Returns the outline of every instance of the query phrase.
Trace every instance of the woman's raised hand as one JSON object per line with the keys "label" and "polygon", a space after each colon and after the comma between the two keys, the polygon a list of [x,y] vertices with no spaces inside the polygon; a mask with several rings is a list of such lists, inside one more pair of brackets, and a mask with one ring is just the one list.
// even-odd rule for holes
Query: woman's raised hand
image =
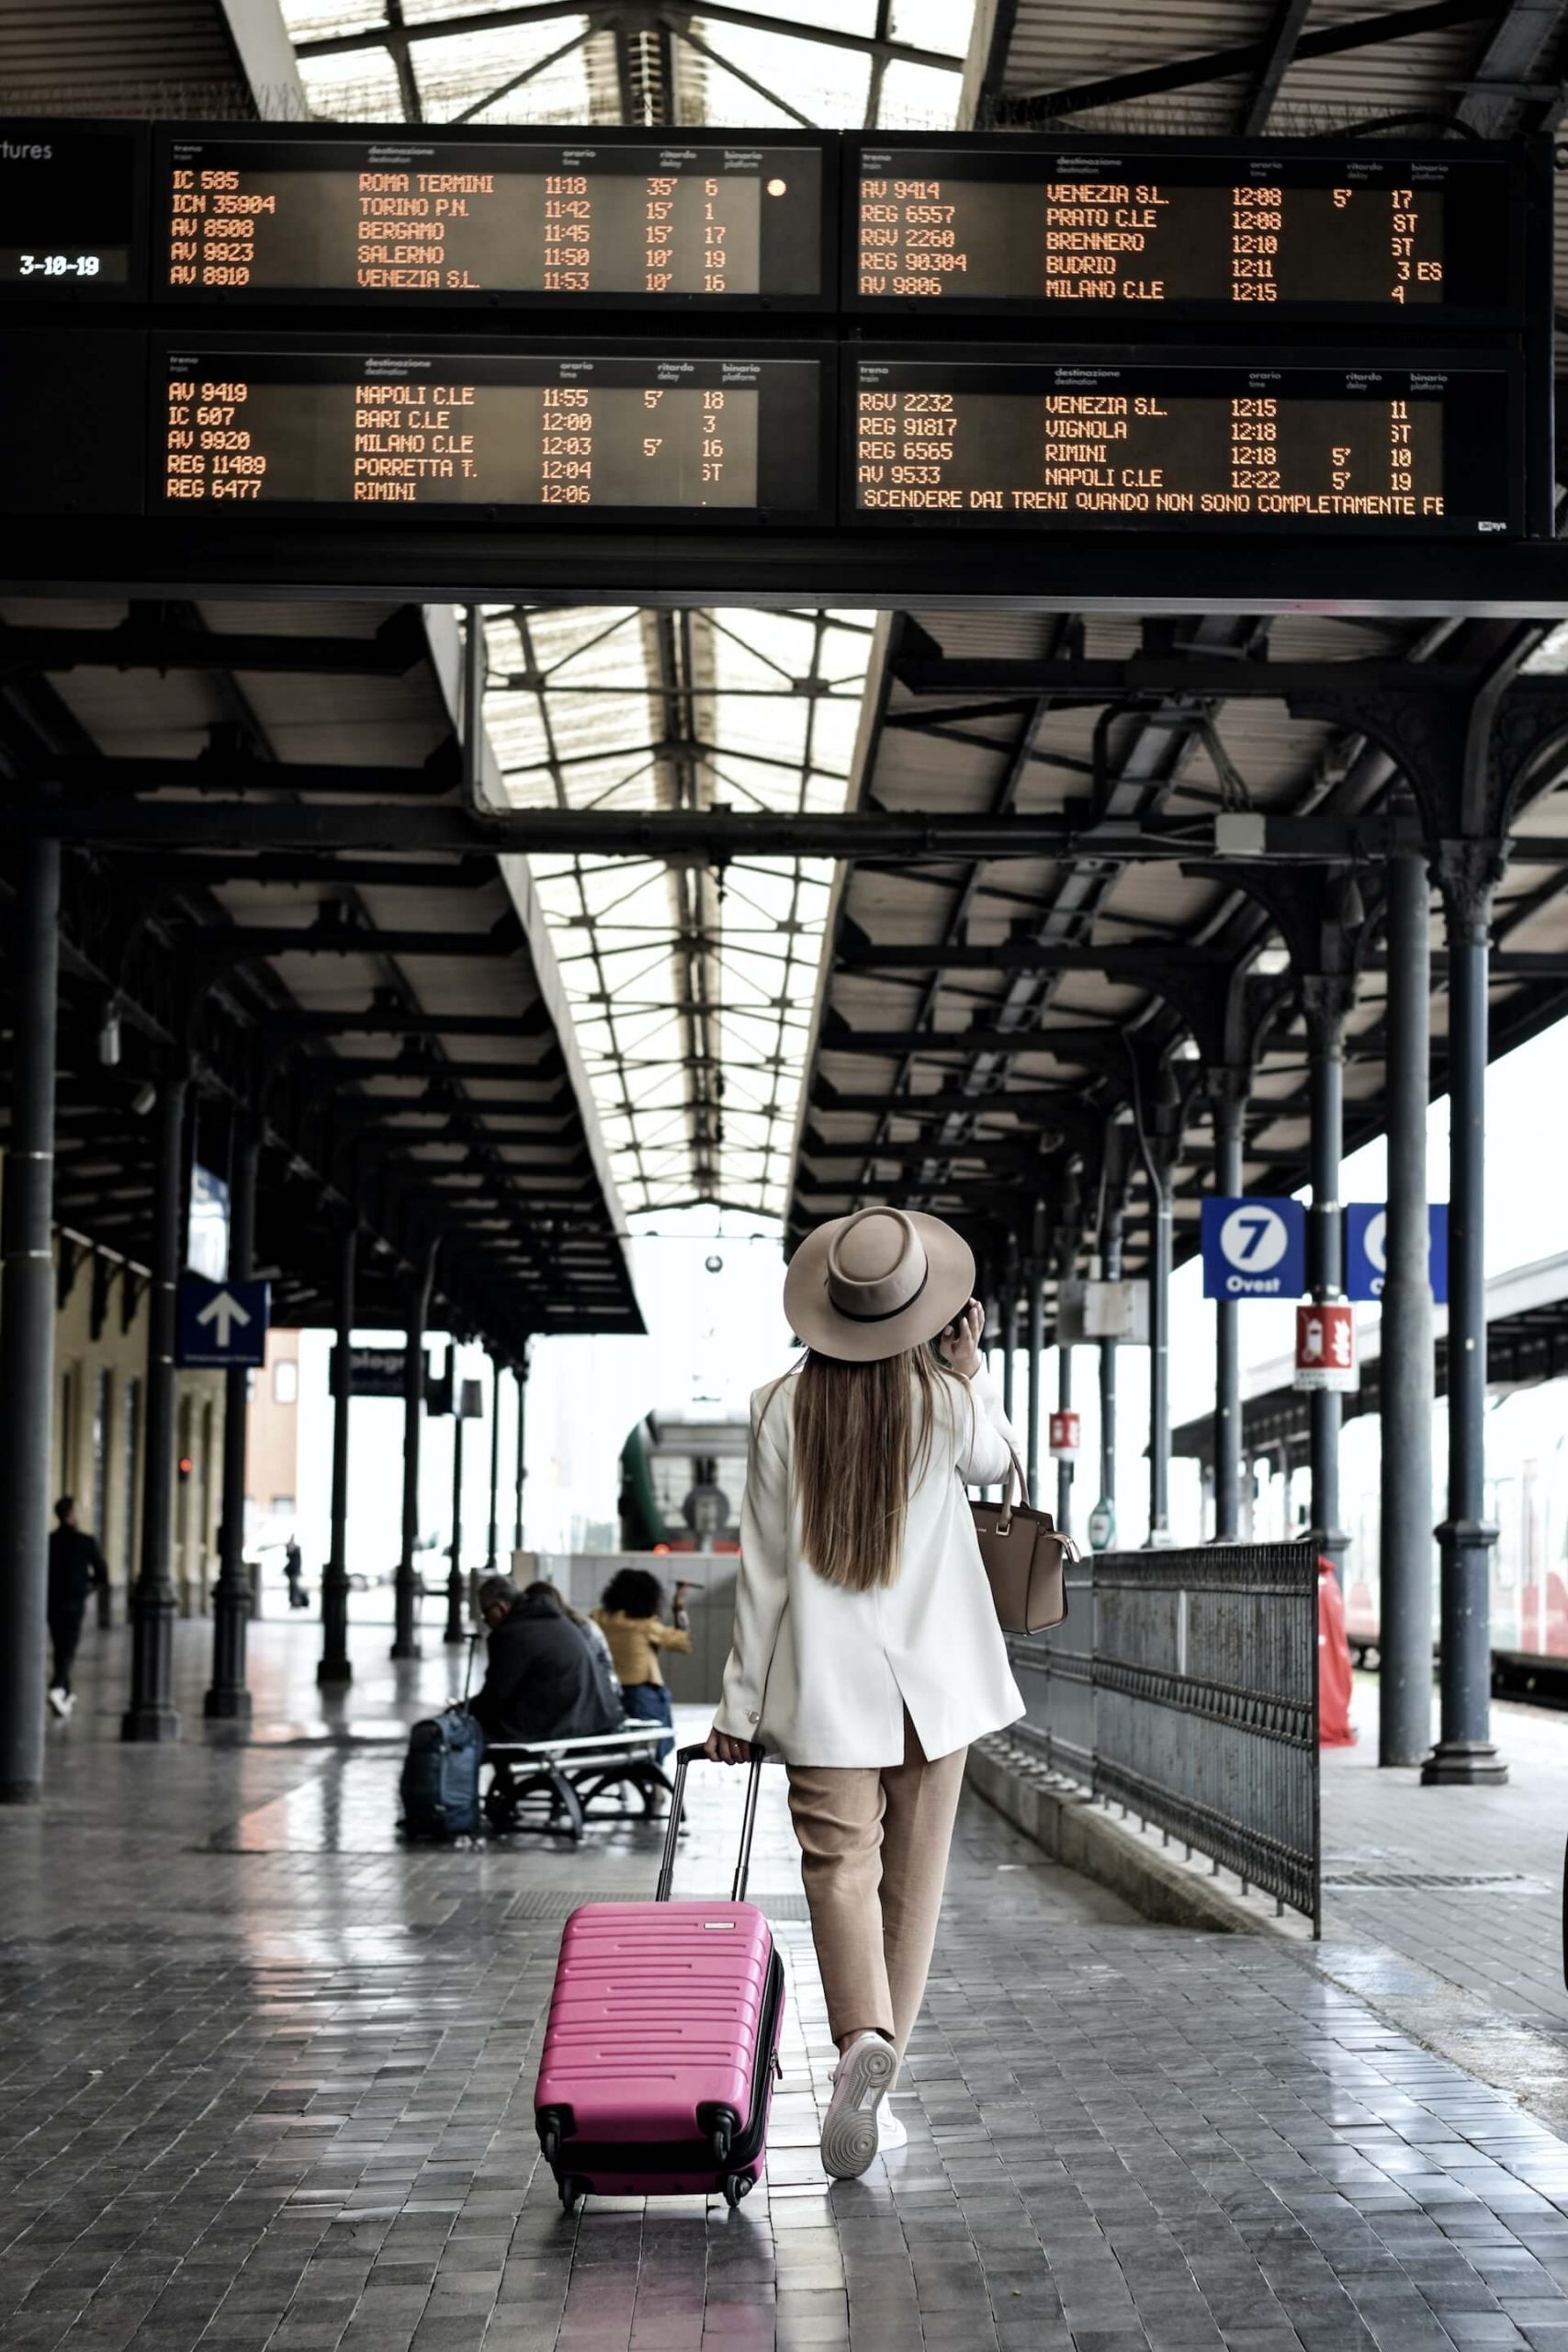
{"label": "woman's raised hand", "polygon": [[980,1367],[979,1340],[984,1328],[985,1311],[979,1301],[972,1298],[964,1312],[943,1329],[939,1338],[939,1347],[947,1367],[964,1379],[972,1378]]}

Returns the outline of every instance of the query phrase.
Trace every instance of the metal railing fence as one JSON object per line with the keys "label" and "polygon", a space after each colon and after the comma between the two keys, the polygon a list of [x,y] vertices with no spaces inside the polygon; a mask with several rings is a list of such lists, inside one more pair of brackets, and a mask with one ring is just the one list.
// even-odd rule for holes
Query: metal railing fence
{"label": "metal railing fence", "polygon": [[1086,1556],[1069,1573],[1067,1620],[1050,1634],[1010,1637],[1009,1650],[1028,1713],[1014,1734],[1055,1770],[1125,1807],[1320,1925],[1317,1560],[1311,1544],[1224,1545]]}

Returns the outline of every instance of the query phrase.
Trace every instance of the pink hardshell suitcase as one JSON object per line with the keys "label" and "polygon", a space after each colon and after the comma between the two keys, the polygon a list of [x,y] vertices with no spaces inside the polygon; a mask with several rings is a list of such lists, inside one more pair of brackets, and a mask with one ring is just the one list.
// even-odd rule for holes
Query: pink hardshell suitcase
{"label": "pink hardshell suitcase", "polygon": [[565,1926],[535,2098],[536,2130],[568,2214],[583,2195],[723,2194],[734,2207],[761,2175],[784,2007],[784,1971],[765,1917],[744,1898],[763,1753],[753,1744],[738,1868],[729,1901],[670,1901],[687,1767],[706,1752],[700,1746],[680,1749],[655,1903],[598,1903],[577,1908]]}

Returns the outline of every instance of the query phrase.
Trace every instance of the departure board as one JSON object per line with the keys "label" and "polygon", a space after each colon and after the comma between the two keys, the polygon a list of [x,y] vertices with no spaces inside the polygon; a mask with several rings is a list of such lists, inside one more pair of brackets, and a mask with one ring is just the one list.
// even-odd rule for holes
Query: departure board
{"label": "departure board", "polygon": [[1287,366],[1203,355],[1123,362],[1088,353],[1069,361],[913,357],[866,353],[847,370],[845,520],[990,527],[1122,526],[1455,535],[1521,530],[1522,500],[1508,453],[1519,439],[1515,380],[1495,363],[1333,367],[1306,358]]}
{"label": "departure board", "polygon": [[142,190],[147,135],[131,125],[0,121],[0,294],[6,300],[129,300],[142,294],[145,274],[139,229],[145,213]]}
{"label": "departure board", "polygon": [[[1058,143],[1002,135],[900,147],[860,141],[849,158],[846,300],[853,308],[972,307],[1067,321],[1081,334],[1089,319],[1136,318],[1138,334],[1161,315],[1224,316],[1251,327],[1294,317],[1469,323],[1517,316],[1523,306],[1523,207],[1517,159],[1460,149],[1418,155],[1371,143],[1337,153],[1134,145],[1126,152],[1064,151]],[[1127,333],[1127,328],[1089,326],[1088,333]]]}
{"label": "departure board", "polygon": [[410,508],[531,508],[676,517],[817,520],[830,492],[821,478],[823,362],[813,357],[519,351],[407,353],[279,348],[272,339],[261,349],[166,346],[153,381],[154,504],[239,511],[265,504]]}
{"label": "departure board", "polygon": [[659,306],[813,306],[831,297],[824,247],[824,150],[820,141],[616,138],[614,132],[446,140],[410,130],[344,138],[331,133],[168,135],[159,142],[153,204],[163,230],[159,292],[186,300],[352,297],[355,302],[507,300],[583,305],[596,299]]}

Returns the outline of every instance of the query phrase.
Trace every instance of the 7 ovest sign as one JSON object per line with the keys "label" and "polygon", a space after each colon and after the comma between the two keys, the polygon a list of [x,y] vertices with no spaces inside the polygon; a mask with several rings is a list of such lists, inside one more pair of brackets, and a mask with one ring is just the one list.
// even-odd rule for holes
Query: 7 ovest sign
{"label": "7 ovest sign", "polygon": [[1288,1197],[1220,1196],[1206,1198],[1201,1204],[1201,1242],[1205,1297],[1226,1299],[1251,1297],[1294,1299],[1306,1288],[1305,1210],[1302,1204]]}

